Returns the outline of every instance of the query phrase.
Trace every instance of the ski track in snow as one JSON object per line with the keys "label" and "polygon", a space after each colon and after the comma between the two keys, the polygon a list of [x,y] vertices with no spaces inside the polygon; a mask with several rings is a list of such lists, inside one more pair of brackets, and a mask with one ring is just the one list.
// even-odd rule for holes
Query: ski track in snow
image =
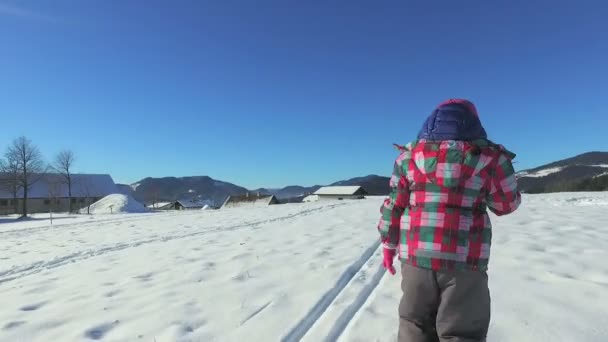
{"label": "ski track in snow", "polygon": [[326,341],[336,341],[348,325],[357,312],[363,305],[378,285],[384,275],[385,271],[381,266],[374,275],[358,293],[355,299],[334,322],[326,315],[337,302],[337,300],[345,291],[354,286],[353,279],[360,275],[365,265],[376,255],[381,243],[378,239],[368,248],[364,252],[359,259],[349,266],[337,281],[335,285],[325,293],[305,316],[281,340],[283,342],[290,342],[299,341],[305,338],[309,332],[313,330],[318,323],[330,324],[332,327],[330,333],[325,338]]}
{"label": "ski track in snow", "polygon": [[338,319],[326,338],[325,341],[337,341],[348,328],[353,319],[356,315],[364,306],[378,286],[386,273],[386,270],[380,265],[379,265],[371,281],[367,283],[353,302],[343,313]]}
{"label": "ski track in snow", "polygon": [[[92,250],[86,250],[73,253],[63,256],[55,258],[49,261],[38,261],[25,266],[15,266],[11,269],[0,271],[0,285],[26,276],[38,273],[42,271],[62,266],[105,254],[152,243],[172,241],[172,240],[188,238],[220,232],[231,231],[249,228],[256,228],[262,225],[289,220],[294,218],[334,209],[345,204],[340,203],[304,210],[291,214],[270,219],[253,221],[231,226],[222,226],[210,227],[206,230],[186,234],[162,236],[138,241],[131,243],[120,243],[110,246]],[[111,219],[103,220],[103,223],[130,222],[141,220],[141,216],[137,217],[125,219]],[[58,226],[24,229],[29,233],[34,229],[38,230],[57,229]],[[76,225],[80,227],[86,223],[74,223],[64,225],[63,228]],[[17,232],[15,230],[7,232]],[[174,216],[175,214],[167,216]]]}

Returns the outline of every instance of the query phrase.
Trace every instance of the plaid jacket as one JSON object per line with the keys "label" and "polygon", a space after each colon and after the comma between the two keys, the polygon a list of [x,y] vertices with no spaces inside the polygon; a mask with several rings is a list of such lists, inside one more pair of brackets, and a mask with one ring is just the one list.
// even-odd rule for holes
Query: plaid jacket
{"label": "plaid jacket", "polygon": [[382,217],[378,226],[385,248],[399,248],[400,260],[414,266],[440,271],[466,269],[483,271],[487,270],[490,253],[491,237],[491,224],[486,208],[498,215],[509,214],[517,209],[521,201],[511,160],[516,156],[505,149],[486,140],[478,140],[470,142],[449,140],[436,142],[420,140],[404,147],[398,146],[401,152],[395,163],[390,183],[392,190],[390,197],[386,199],[381,209]]}

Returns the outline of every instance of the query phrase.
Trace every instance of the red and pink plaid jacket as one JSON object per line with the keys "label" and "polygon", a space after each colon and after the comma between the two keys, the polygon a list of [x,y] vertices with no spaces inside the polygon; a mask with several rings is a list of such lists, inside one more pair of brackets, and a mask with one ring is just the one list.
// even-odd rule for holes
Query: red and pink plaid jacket
{"label": "red and pink plaid jacket", "polygon": [[401,152],[396,161],[390,184],[393,190],[381,208],[382,217],[378,226],[385,248],[398,248],[402,261],[414,266],[436,270],[446,270],[465,269],[486,271],[489,260],[492,230],[487,208],[499,216],[516,211],[521,201],[511,160],[516,156],[501,146],[482,139],[470,142],[449,140],[435,142],[422,140],[404,147],[400,147]]}

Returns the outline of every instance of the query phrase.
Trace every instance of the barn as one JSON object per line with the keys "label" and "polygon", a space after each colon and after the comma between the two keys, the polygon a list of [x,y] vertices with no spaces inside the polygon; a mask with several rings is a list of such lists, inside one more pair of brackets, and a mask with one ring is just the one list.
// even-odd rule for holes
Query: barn
{"label": "barn", "polygon": [[363,199],[368,193],[363,187],[359,186],[328,186],[321,188],[311,195],[306,198],[305,201],[324,200],[334,200],[357,199]]}
{"label": "barn", "polygon": [[[56,212],[66,212],[70,210],[70,201],[73,210],[76,211],[89,205],[108,195],[118,193],[118,189],[111,176],[106,174],[74,174],[71,176],[72,180],[72,196],[71,201],[69,198],[68,186],[62,176],[58,174],[48,173],[40,176],[38,181],[34,183],[28,192],[28,213],[34,213],[47,212],[51,211]],[[16,200],[9,189],[5,187],[0,187],[0,215],[22,214],[23,194],[23,189],[18,190]],[[0,175],[0,183],[2,183],[2,178],[6,175]]]}
{"label": "barn", "polygon": [[192,200],[177,200],[158,207],[157,210],[198,210],[202,209],[206,206],[209,206],[208,203]]}
{"label": "barn", "polygon": [[240,195],[230,196],[226,199],[221,208],[223,209],[226,208],[249,207],[256,207],[274,205],[279,203],[278,199],[273,195],[263,195],[258,193],[254,194],[248,193],[244,195]]}

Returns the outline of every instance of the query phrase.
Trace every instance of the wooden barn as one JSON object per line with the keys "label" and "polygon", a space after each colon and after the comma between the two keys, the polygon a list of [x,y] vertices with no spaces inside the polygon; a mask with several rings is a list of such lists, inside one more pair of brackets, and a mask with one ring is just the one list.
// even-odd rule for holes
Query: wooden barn
{"label": "wooden barn", "polygon": [[262,195],[258,193],[256,194],[246,193],[248,194],[242,195],[229,196],[223,204],[221,208],[223,209],[226,208],[249,207],[258,207],[279,204],[278,199],[273,195]]}

